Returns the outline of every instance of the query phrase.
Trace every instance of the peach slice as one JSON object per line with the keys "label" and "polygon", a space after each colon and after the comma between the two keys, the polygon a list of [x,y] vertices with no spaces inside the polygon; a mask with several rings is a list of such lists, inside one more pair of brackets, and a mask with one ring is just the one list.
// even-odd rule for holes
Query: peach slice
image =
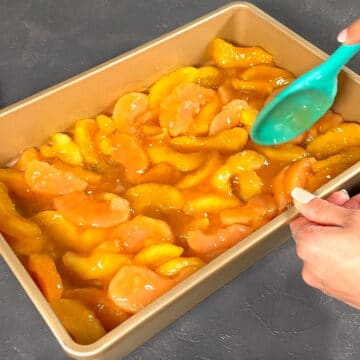
{"label": "peach slice", "polygon": [[155,145],[150,147],[148,151],[150,159],[153,164],[167,163],[171,165],[176,169],[182,172],[186,172],[194,170],[200,167],[204,163],[207,158],[206,153],[197,152],[189,153],[184,153],[178,152],[167,146],[163,145]]}
{"label": "peach slice", "polygon": [[239,76],[244,80],[248,81],[259,80],[268,82],[271,86],[275,88],[277,87],[286,85],[293,81],[295,77],[288,71],[284,69],[272,66],[266,65],[257,65],[249,68],[244,71]]}
{"label": "peach slice", "polygon": [[197,186],[208,179],[215,170],[219,167],[221,163],[219,155],[217,152],[209,153],[209,159],[203,166],[196,170],[184,176],[176,185],[180,189],[185,189]]}
{"label": "peach slice", "polygon": [[92,311],[93,311],[96,316],[99,320],[106,331],[110,331],[129,318],[129,314],[123,311],[118,307],[108,298],[106,293],[102,290],[95,288],[78,288],[76,289],[68,290],[64,293],[64,297],[71,299],[76,300],[82,303]]}
{"label": "peach slice", "polygon": [[172,146],[180,151],[185,151],[216,150],[222,153],[228,154],[229,153],[234,153],[242,150],[246,144],[248,139],[248,132],[244,129],[239,127],[235,127],[235,128],[224,130],[214,135],[206,137],[186,136],[181,136],[171,139],[170,143]]}
{"label": "peach slice", "polygon": [[10,198],[6,186],[0,182],[0,231],[12,237],[21,239],[23,238],[28,240],[41,238],[42,232],[38,225],[32,221],[25,218],[19,215],[16,210],[14,204]]}
{"label": "peach slice", "polygon": [[279,211],[283,211],[287,207],[292,204],[291,191],[296,187],[306,188],[309,176],[312,173],[311,164],[315,162],[315,158],[304,158],[292,164],[287,166],[280,171],[274,178],[272,184],[272,188],[275,200],[278,206]]}
{"label": "peach slice", "polygon": [[300,146],[288,143],[286,144],[271,146],[265,146],[255,145],[255,149],[262,154],[269,160],[280,161],[278,162],[288,163],[297,161],[309,155],[306,150]]}
{"label": "peach slice", "polygon": [[239,206],[241,203],[237,197],[233,196],[224,196],[208,194],[200,194],[189,199],[185,202],[183,210],[185,214],[189,215],[203,213],[216,213],[221,210],[228,208]]}
{"label": "peach slice", "polygon": [[200,258],[194,257],[177,257],[165,263],[164,263],[155,269],[156,272],[161,275],[171,277],[173,278],[179,274],[183,269],[188,268],[198,269],[204,266],[206,264]]}
{"label": "peach slice", "polygon": [[131,188],[125,193],[125,197],[130,201],[131,206],[135,213],[139,213],[147,209],[156,209],[160,211],[166,212],[176,210],[181,210],[184,204],[184,200],[182,195],[180,191],[173,186],[162,184],[148,183],[137,185]]}
{"label": "peach slice", "polygon": [[75,123],[74,138],[75,142],[78,146],[85,162],[91,165],[97,164],[99,160],[99,156],[96,150],[96,147],[94,142],[95,136],[99,130],[96,121],[93,119],[83,119],[79,120]]}
{"label": "peach slice", "polygon": [[352,147],[359,146],[360,142],[360,124],[352,123],[344,123],[340,125],[335,127],[316,137],[313,141],[309,143],[306,149],[310,154],[318,159],[322,159],[348,149]]}
{"label": "peach slice", "polygon": [[196,84],[190,83],[179,84],[161,103],[160,106],[159,120],[161,127],[168,129],[170,135],[173,137],[186,134],[191,125],[199,114],[202,108],[208,103],[217,98],[217,94],[214,90],[206,88]]}
{"label": "peach slice", "polygon": [[85,280],[100,279],[108,277],[112,275],[117,271],[123,266],[130,263],[130,259],[128,255],[110,253],[96,252],[93,253],[89,256],[84,256],[71,252],[66,252],[62,258],[63,263],[68,270],[79,278]]}
{"label": "peach slice", "polygon": [[56,210],[60,211],[65,218],[79,226],[83,226],[107,228],[117,225],[129,218],[130,210],[128,201],[114,194],[106,193],[95,196],[90,196],[83,193],[76,192],[57,197],[54,200],[54,206]]}
{"label": "peach slice", "polygon": [[182,177],[182,173],[172,165],[167,163],[161,162],[156,164],[147,170],[144,174],[140,174],[140,175],[132,179],[132,183],[136,184],[151,183],[166,184],[173,185]]}
{"label": "peach slice", "polygon": [[[214,174],[211,180],[211,184],[212,184],[214,188],[228,195],[232,195],[231,183],[231,179],[237,175],[244,176],[240,174],[244,171],[252,171],[257,170],[266,164],[267,162],[266,158],[262,155],[252,150],[245,150],[229,157],[224,165],[219,168]],[[252,176],[253,179],[256,176]]]}
{"label": "peach slice", "polygon": [[137,253],[145,246],[148,239],[152,239],[152,241],[163,242],[174,242],[174,236],[169,225],[164,221],[141,215],[137,215],[132,219],[119,225],[113,229],[109,237],[119,251],[126,253]]}
{"label": "peach slice", "polygon": [[111,156],[115,162],[119,163],[124,166],[125,171],[130,180],[138,175],[143,173],[148,168],[150,163],[147,155],[145,151],[144,151],[140,142],[136,137],[126,134],[115,134],[112,138],[113,152],[112,150]]}
{"label": "peach slice", "polygon": [[245,100],[237,99],[233,100],[223,107],[222,111],[215,116],[212,120],[209,131],[209,135],[213,135],[218,133],[226,129],[230,129],[238,125],[241,121],[241,115],[243,110],[248,108],[248,104]]}
{"label": "peach slice", "polygon": [[219,87],[224,80],[225,76],[225,73],[218,68],[213,66],[203,66],[198,69],[198,77],[196,80],[198,84],[204,87],[211,88],[215,89]]}
{"label": "peach slice", "polygon": [[114,107],[112,117],[114,120],[114,124],[115,128],[122,132],[128,132],[131,126],[134,122],[137,117],[146,112],[148,108],[149,100],[148,95],[138,92],[131,92],[123,95],[118,99]]}
{"label": "peach slice", "polygon": [[42,161],[35,160],[28,165],[25,171],[25,181],[32,191],[42,194],[49,195],[60,195],[85,190],[88,185],[86,181],[76,176],[71,172],[59,170],[54,166]]}
{"label": "peach slice", "polygon": [[239,197],[243,201],[247,201],[253,197],[260,194],[262,192],[264,184],[260,176],[254,171],[241,171],[236,174],[236,179],[233,186],[234,187],[233,191],[235,195]]}
{"label": "peach slice", "polygon": [[133,259],[134,264],[146,266],[151,269],[155,269],[168,261],[178,257],[183,253],[184,249],[171,243],[165,243],[154,244],[147,246],[138,253]]}
{"label": "peach slice", "polygon": [[261,226],[277,215],[277,205],[275,201],[271,195],[265,194],[255,196],[250,199],[248,203],[243,206],[231,209],[226,209],[220,212],[220,220],[223,225],[227,225],[240,224],[249,226],[253,228],[257,228]]}
{"label": "peach slice", "polygon": [[40,154],[38,149],[31,147],[22,152],[18,160],[14,166],[14,168],[19,169],[17,170],[25,171],[26,167],[34,160],[40,160]]}
{"label": "peach slice", "polygon": [[48,158],[58,158],[62,161],[71,165],[83,165],[83,157],[79,147],[68,134],[62,133],[56,133],[51,136],[50,145],[45,144],[40,147],[40,152],[43,157]]}
{"label": "peach slice", "polygon": [[122,267],[110,282],[108,290],[110,299],[121,309],[129,313],[135,313],[139,311],[159,297],[173,286],[176,284],[173,280],[166,278],[147,268],[142,266],[131,265]]}
{"label": "peach slice", "polygon": [[28,261],[28,269],[37,284],[47,300],[50,301],[61,298],[63,291],[63,286],[61,277],[57,270],[55,263],[53,258],[46,254],[30,254]]}
{"label": "peach slice", "polygon": [[213,61],[217,66],[225,68],[238,67],[248,67],[260,64],[273,64],[273,59],[271,55],[262,49],[258,47],[237,47],[226,41],[220,38],[213,40],[211,47],[211,57]]}
{"label": "peach slice", "polygon": [[85,305],[76,300],[70,299],[57,299],[50,302],[50,305],[57,316],[65,328],[75,340],[77,342],[84,345],[93,343],[100,338],[105,335],[105,331],[100,322],[92,311],[88,309]]}
{"label": "peach slice", "polygon": [[199,80],[199,69],[189,66],[180,68],[161,77],[150,89],[149,94],[149,107],[154,108],[158,107],[165,97],[170,94],[175,87],[180,84],[185,83],[189,83]]}
{"label": "peach slice", "polygon": [[199,255],[212,253],[215,252],[218,254],[226,250],[234,245],[243,239],[251,233],[252,229],[248,226],[243,225],[239,224],[235,224],[219,229],[213,233],[205,233],[200,230],[195,230],[189,231],[186,235],[187,241],[189,248]]}

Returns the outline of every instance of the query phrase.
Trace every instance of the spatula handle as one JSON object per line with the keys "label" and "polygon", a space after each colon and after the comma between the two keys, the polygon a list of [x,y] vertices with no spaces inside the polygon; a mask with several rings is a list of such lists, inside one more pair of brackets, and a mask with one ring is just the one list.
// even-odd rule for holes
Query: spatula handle
{"label": "spatula handle", "polygon": [[330,74],[338,74],[342,68],[352,57],[356,55],[356,53],[360,51],[360,44],[353,45],[342,45],[321,65],[323,73]]}

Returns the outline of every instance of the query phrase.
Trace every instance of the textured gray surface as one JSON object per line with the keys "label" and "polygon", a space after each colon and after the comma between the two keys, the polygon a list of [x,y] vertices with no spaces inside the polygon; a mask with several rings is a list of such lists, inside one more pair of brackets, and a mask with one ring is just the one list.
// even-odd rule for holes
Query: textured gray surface
{"label": "textured gray surface", "polygon": [[[129,356],[127,360],[186,359],[208,360],[227,359],[240,359],[244,360],[267,359],[280,360],[284,359],[353,360],[360,358],[360,313],[340,303],[305,285],[300,278],[301,264],[296,256],[293,243],[289,241],[153,338]],[[0,107],[7,105],[78,73],[186,23],[226,3],[219,0],[132,0],[112,1],[102,0],[84,1],[0,0]],[[58,360],[67,358],[3,261],[0,259],[0,360],[34,359]],[[334,0],[258,0],[255,4],[327,52],[334,50],[336,46],[335,37],[338,31],[353,19],[360,16],[359,0],[338,1]],[[353,70],[360,73],[360,56],[351,63]]]}

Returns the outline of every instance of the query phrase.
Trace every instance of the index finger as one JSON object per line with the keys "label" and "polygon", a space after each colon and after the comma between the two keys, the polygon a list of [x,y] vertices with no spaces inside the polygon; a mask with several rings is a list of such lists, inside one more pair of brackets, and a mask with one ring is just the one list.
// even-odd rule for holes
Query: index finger
{"label": "index finger", "polygon": [[356,44],[360,42],[360,19],[359,19],[355,21],[345,29],[340,32],[337,38],[339,42],[349,45]]}

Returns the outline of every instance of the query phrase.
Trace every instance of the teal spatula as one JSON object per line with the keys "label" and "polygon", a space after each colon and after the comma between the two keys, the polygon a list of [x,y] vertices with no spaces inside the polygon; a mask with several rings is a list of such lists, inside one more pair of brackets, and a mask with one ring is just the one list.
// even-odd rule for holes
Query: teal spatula
{"label": "teal spatula", "polygon": [[341,69],[360,49],[360,44],[354,45],[342,45],[324,62],[310,71],[301,76],[292,83],[267,104],[258,115],[256,120],[251,130],[250,135],[254,142],[263,145],[271,145],[284,143],[294,138],[302,133],[312,125],[330,108],[334,101],[337,91],[337,76]]}

